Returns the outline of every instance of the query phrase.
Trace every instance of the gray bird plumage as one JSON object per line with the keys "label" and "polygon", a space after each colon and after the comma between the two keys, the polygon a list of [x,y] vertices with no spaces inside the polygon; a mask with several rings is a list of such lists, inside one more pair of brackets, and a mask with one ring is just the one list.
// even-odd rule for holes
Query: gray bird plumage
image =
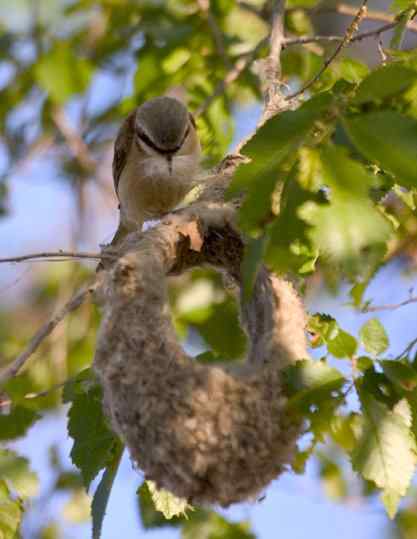
{"label": "gray bird plumage", "polygon": [[135,127],[138,134],[142,133],[147,136],[154,146],[163,151],[172,152],[176,151],[181,145],[186,134],[189,123],[189,114],[186,107],[178,100],[167,96],[163,96],[149,100],[137,109],[135,119]]}

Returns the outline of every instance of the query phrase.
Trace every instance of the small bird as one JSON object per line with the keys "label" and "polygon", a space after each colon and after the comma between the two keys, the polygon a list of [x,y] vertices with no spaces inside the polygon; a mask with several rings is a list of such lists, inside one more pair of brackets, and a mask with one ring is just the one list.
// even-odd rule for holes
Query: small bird
{"label": "small bird", "polygon": [[183,103],[174,97],[162,96],[147,101],[130,113],[120,128],[115,143],[113,166],[113,176],[116,193],[119,200],[120,218],[119,227],[110,245],[115,245],[128,233],[142,227],[144,220],[159,218],[176,207],[195,184],[196,177],[200,169],[201,151],[194,118]]}

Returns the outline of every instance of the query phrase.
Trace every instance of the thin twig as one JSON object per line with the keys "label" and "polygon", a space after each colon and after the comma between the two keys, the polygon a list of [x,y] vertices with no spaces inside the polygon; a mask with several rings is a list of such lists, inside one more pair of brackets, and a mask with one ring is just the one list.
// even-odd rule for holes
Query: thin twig
{"label": "thin twig", "polygon": [[338,45],[335,50],[325,61],[323,65],[316,75],[299,90],[285,97],[288,100],[292,99],[302,94],[313,85],[336,58],[347,44],[352,41],[353,36],[356,32],[361,21],[366,14],[367,7],[366,6],[368,0],[363,0],[362,5],[357,12],[353,20],[345,33],[343,40]]}
{"label": "thin twig", "polygon": [[0,384],[4,383],[18,374],[18,373],[27,361],[38,348],[44,340],[67,315],[76,309],[95,291],[99,284],[99,281],[95,281],[94,283],[80,290],[45,324],[38,330],[32,338],[24,351],[16,357],[16,359],[8,366],[0,372]]}
{"label": "thin twig", "polygon": [[395,359],[400,359],[409,354],[409,353],[412,349],[417,343],[417,337],[413,339],[406,347]]}
{"label": "thin twig", "polygon": [[[237,80],[242,73],[248,69],[256,58],[260,50],[267,45],[268,39],[262,39],[252,50],[239,57],[234,66],[227,74],[225,78],[219,82],[212,94],[205,100],[195,112],[195,115],[198,116],[205,112],[214,100],[225,92],[228,86]],[[343,42],[345,36],[334,36],[319,35],[315,36],[305,36],[284,38],[282,45],[283,48],[294,46],[320,42]],[[369,38],[377,37],[383,33],[393,29],[398,23],[398,21],[394,21],[375,29],[361,33],[352,37],[349,43],[357,42]]]}
{"label": "thin twig", "polygon": [[[398,16],[393,16],[386,13],[382,11],[374,10],[368,10],[366,14],[363,18],[369,20],[379,21],[384,22],[393,22],[398,23]],[[354,6],[347,4],[342,3],[333,7],[325,8],[326,11],[334,11],[340,14],[353,16],[356,14],[357,8]],[[406,28],[414,32],[417,32],[417,23],[410,21],[406,24]]]}
{"label": "thin twig", "polygon": [[269,41],[269,52],[268,56],[264,61],[264,85],[265,105],[262,122],[274,115],[282,108],[288,108],[288,104],[285,104],[281,91],[281,60],[280,62],[281,53],[285,39],[284,30],[285,0],[277,0],[274,4],[272,12],[271,31]]}
{"label": "thin twig", "polygon": [[[343,42],[345,36],[321,35],[317,35],[315,36],[303,36],[291,38],[286,38],[284,41],[284,48],[289,46],[302,45],[311,43],[322,42]],[[350,39],[349,44],[360,41],[364,39],[373,37],[377,37],[381,34],[386,32],[394,28],[398,24],[398,20],[384,25],[372,30],[360,33]]]}
{"label": "thin twig", "polygon": [[[349,4],[341,3],[332,6],[324,6],[314,7],[310,9],[306,8],[302,8],[307,12],[317,14],[336,13],[349,16],[355,16],[357,12],[357,7]],[[398,18],[401,14],[396,16],[377,10],[368,10],[366,14],[363,18],[365,20],[384,22],[398,24]],[[253,5],[243,1],[238,1],[239,6],[267,21],[269,16],[267,9],[259,9]],[[413,32],[417,32],[417,23],[410,21],[406,25],[407,29]],[[301,7],[294,7],[287,10],[289,13],[293,11],[300,11]]]}
{"label": "thin twig", "polygon": [[384,50],[382,40],[380,39],[378,40],[378,44],[377,46],[378,52],[381,58],[381,63],[383,66],[386,65],[388,57],[387,56]]}
{"label": "thin twig", "polygon": [[399,308],[413,303],[417,303],[417,297],[413,296],[408,299],[396,304],[389,304],[377,306],[365,306],[361,309],[361,313],[365,313],[383,311],[390,311],[395,310]]}
{"label": "thin twig", "polygon": [[[60,389],[64,387],[66,383],[75,380],[75,376],[64,381],[65,382],[58,383],[45,390],[35,393],[28,393],[21,397],[25,400],[30,400],[40,398],[47,396],[51,393]],[[8,398],[2,400],[0,394],[0,408],[11,406],[13,404],[13,400]]]}
{"label": "thin twig", "polygon": [[98,253],[92,253],[88,252],[82,253],[80,252],[66,251],[61,250],[56,252],[44,252],[22,255],[14,257],[0,258],[0,263],[17,263],[25,261],[40,259],[44,259],[45,258],[50,260],[56,258],[64,258],[68,259],[72,258],[81,259],[93,259],[95,260],[105,258],[114,258],[109,255]]}

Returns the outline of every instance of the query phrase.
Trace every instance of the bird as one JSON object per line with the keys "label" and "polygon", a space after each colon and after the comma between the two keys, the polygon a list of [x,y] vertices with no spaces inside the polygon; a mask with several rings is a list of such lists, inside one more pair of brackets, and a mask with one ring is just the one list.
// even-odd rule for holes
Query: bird
{"label": "bird", "polygon": [[144,221],[160,218],[180,204],[186,195],[196,183],[201,161],[201,148],[197,132],[195,119],[181,100],[170,96],[160,96],[146,101],[131,112],[122,123],[115,141],[113,163],[112,167],[115,191],[119,201],[120,218],[118,228],[110,245],[115,246],[129,233],[142,227]]}

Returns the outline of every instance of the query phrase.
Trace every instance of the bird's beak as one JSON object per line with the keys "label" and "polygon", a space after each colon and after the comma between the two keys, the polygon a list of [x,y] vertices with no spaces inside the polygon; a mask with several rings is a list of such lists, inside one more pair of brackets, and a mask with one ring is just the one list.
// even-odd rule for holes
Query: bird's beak
{"label": "bird's beak", "polygon": [[169,174],[172,175],[172,161],[173,157],[172,155],[168,155],[167,158]]}

